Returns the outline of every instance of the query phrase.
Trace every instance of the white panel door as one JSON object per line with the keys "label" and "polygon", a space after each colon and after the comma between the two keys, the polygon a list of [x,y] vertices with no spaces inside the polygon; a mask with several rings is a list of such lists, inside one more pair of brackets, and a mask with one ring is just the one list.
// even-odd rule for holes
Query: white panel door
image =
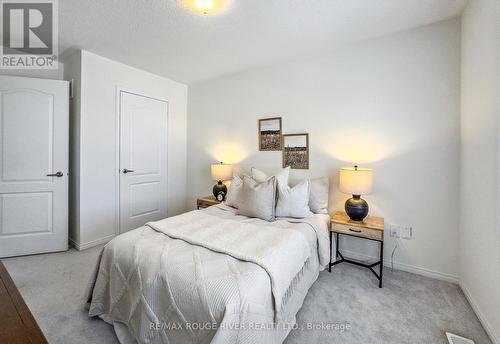
{"label": "white panel door", "polygon": [[164,219],[167,215],[167,126],[168,106],[167,102],[139,95],[121,91],[120,96],[120,216],[120,233],[143,226],[146,222]]}
{"label": "white panel door", "polygon": [[0,76],[0,258],[5,257],[67,250],[68,246],[68,123],[69,119],[68,114],[68,83],[64,81],[48,80],[17,77]]}

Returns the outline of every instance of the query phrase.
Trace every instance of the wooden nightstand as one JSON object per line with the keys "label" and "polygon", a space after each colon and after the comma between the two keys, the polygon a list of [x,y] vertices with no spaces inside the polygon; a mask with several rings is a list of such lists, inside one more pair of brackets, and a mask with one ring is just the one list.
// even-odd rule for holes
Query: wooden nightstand
{"label": "wooden nightstand", "polygon": [[[370,216],[366,217],[363,222],[359,222],[351,221],[346,213],[339,211],[331,215],[330,242],[332,242],[332,233],[336,233],[336,251],[335,255],[336,261],[332,262],[332,248],[330,244],[330,256],[329,272],[331,272],[331,267],[340,263],[345,262],[368,268],[376,276],[379,281],[379,287],[382,288],[383,258],[384,224],[384,219],[380,217]],[[367,264],[344,258],[339,249],[339,239],[340,235],[345,235],[370,240],[380,242],[380,260],[371,264]],[[373,268],[379,264],[379,273],[377,274]]]}
{"label": "wooden nightstand", "polygon": [[208,197],[198,198],[197,201],[197,209],[201,209],[209,207],[213,205],[216,205],[221,203],[213,196],[206,196]]}

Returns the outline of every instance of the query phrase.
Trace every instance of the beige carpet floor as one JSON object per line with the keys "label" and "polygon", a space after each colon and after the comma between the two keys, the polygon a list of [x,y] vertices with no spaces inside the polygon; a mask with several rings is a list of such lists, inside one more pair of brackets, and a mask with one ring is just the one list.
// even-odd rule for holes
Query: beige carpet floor
{"label": "beige carpet floor", "polygon": [[[399,271],[384,270],[384,288],[379,289],[373,275],[367,270],[341,263],[333,269],[332,273],[322,272],[309,292],[297,317],[299,329],[292,331],[286,340],[285,344],[312,343],[346,344],[355,343],[369,343],[400,344],[404,343],[429,344],[447,344],[445,332],[450,331],[474,339],[477,344],[491,343],[459,287],[453,284]],[[101,320],[87,317],[84,307],[84,293],[97,258],[100,248],[94,248],[80,252],[71,250],[67,252],[5,259],[4,263],[50,343],[65,344],[118,343],[112,327]],[[333,329],[324,327],[330,325]]]}

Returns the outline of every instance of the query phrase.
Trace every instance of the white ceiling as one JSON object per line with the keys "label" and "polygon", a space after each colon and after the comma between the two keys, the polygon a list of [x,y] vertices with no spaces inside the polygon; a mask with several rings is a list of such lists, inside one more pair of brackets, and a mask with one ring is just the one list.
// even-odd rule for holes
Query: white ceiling
{"label": "white ceiling", "polygon": [[328,51],[348,42],[379,36],[458,16],[466,5],[467,0],[230,0],[225,12],[209,15],[193,13],[182,6],[179,0],[60,0],[59,4],[60,22],[60,53],[68,53],[77,48],[82,48],[106,57],[188,84],[255,67],[317,55],[324,51]]}

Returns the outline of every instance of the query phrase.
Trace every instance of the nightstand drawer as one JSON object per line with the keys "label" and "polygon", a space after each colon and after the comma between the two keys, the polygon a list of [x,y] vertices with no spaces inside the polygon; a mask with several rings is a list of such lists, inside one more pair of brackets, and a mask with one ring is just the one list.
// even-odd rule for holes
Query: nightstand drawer
{"label": "nightstand drawer", "polygon": [[383,231],[364,227],[355,226],[355,225],[351,226],[347,225],[332,223],[332,232],[338,232],[342,234],[350,235],[365,238],[383,241]]}

